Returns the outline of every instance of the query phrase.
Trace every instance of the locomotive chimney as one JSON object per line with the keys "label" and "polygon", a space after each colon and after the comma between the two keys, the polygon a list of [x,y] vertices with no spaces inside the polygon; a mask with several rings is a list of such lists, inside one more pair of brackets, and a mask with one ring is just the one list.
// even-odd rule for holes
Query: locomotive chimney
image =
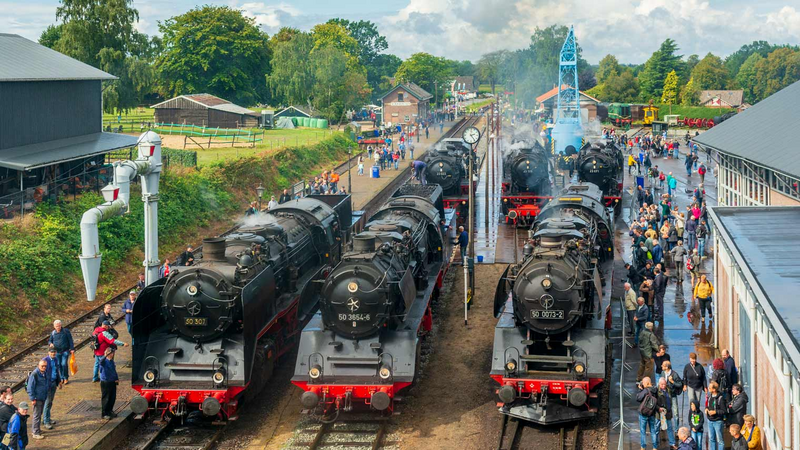
{"label": "locomotive chimney", "polygon": [[225,261],[225,253],[226,245],[225,238],[221,237],[214,238],[205,238],[203,241],[203,259],[211,261]]}
{"label": "locomotive chimney", "polygon": [[375,238],[371,236],[356,236],[353,240],[353,251],[360,253],[371,253],[375,251]]}

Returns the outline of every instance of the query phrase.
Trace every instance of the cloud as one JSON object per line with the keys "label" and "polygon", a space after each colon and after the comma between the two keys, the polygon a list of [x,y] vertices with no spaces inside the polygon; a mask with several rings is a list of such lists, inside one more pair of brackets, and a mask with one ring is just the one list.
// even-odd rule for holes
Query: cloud
{"label": "cloud", "polygon": [[0,29],[3,33],[16,34],[20,35],[30,40],[37,41],[43,30],[56,21],[56,5],[48,5],[21,3],[8,1],[6,2],[0,1],[0,11],[4,11],[4,14],[0,15]]}
{"label": "cloud", "polygon": [[303,13],[295,7],[285,3],[275,5],[271,5],[261,2],[249,2],[236,7],[247,16],[255,19],[256,24],[268,31],[274,32],[285,26],[293,26],[286,24],[294,21],[292,19],[302,15]]}
{"label": "cloud", "polygon": [[408,19],[397,24],[398,29],[412,32],[421,35],[434,35],[443,33],[444,31],[441,25],[443,18],[442,14],[438,13],[425,13],[413,12],[409,14]]}

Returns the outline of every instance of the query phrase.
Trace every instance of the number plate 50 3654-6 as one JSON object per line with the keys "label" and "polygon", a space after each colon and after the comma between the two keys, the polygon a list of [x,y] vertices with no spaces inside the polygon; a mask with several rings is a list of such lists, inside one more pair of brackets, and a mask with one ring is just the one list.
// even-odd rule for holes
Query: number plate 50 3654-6
{"label": "number plate 50 3654-6", "polygon": [[531,310],[531,319],[564,319],[564,310]]}

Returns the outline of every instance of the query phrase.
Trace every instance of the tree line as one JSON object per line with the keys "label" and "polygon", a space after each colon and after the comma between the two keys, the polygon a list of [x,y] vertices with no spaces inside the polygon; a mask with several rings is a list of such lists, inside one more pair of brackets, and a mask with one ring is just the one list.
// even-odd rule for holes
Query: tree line
{"label": "tree line", "polygon": [[[130,0],[61,0],[56,13],[58,24],[49,26],[41,35],[39,43],[119,77],[116,81],[104,82],[103,97],[106,112],[125,111],[182,94],[209,93],[242,105],[311,106],[331,121],[340,121],[346,111],[376,100],[396,83],[412,81],[434,95],[434,103],[441,104],[451,80],[457,76],[475,76],[494,91],[499,84],[529,108],[534,106],[536,97],[557,85],[560,50],[569,29],[561,24],[535,29],[528,47],[513,51],[501,50],[484,54],[477,63],[458,61],[425,53],[415,53],[405,60],[385,51],[389,45],[373,22],[336,19],[317,25],[307,32],[284,27],[271,37],[256,25],[255,20],[228,6],[201,6],[158,23],[161,36],[148,36],[134,29],[139,14]],[[797,47],[773,45],[760,40],[744,46],[724,59],[710,53],[701,59],[696,54],[684,58],[674,40],[667,38],[643,65],[622,65],[611,53],[593,67],[583,57],[578,45],[579,88],[606,102],[654,102],[691,105],[697,103],[701,89],[743,89],[745,102],[754,103],[800,79],[800,51]]]}

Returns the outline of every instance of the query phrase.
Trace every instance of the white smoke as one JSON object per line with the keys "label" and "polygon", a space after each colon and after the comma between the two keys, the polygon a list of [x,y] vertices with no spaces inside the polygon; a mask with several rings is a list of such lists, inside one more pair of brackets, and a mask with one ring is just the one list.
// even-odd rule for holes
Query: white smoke
{"label": "white smoke", "polygon": [[273,215],[263,212],[259,212],[253,215],[244,216],[237,220],[237,225],[241,227],[249,227],[262,226],[277,223],[276,219]]}

